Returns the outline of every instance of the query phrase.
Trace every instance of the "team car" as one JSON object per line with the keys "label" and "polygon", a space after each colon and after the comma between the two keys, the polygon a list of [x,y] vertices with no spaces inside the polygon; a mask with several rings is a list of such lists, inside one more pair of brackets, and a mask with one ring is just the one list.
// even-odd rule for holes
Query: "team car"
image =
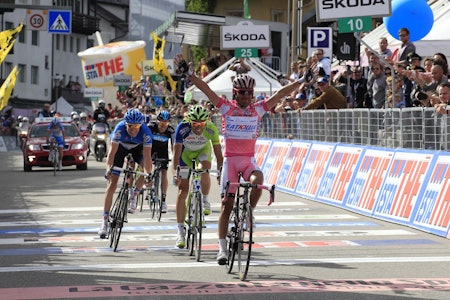
{"label": "team car", "polygon": [[[51,121],[55,118],[36,118],[35,121],[30,128],[23,147],[23,168],[25,172],[30,172],[34,166],[45,167],[53,167],[52,162],[48,161],[49,151],[50,146],[47,142],[47,130]],[[78,170],[87,170],[87,147],[85,142],[83,141],[81,133],[77,127],[72,121],[70,117],[60,117],[59,120],[64,127],[65,141],[63,152],[62,166],[70,166],[75,165]]]}

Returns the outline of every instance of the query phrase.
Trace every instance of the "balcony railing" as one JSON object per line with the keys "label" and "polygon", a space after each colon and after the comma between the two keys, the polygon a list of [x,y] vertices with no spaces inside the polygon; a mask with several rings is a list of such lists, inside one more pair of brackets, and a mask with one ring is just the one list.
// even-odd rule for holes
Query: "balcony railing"
{"label": "balcony railing", "polygon": [[100,19],[96,17],[78,13],[72,13],[72,33],[76,33],[80,34],[89,35],[96,33],[95,32],[100,30],[99,27]]}

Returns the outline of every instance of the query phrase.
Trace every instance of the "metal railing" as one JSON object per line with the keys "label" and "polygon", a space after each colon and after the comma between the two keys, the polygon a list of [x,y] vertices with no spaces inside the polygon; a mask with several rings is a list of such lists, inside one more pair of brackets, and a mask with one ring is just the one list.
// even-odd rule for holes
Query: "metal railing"
{"label": "metal railing", "polygon": [[[330,110],[310,110],[299,113],[295,111],[283,113],[267,113],[261,121],[260,132],[260,137],[268,138],[305,140],[375,146],[393,148],[440,150],[450,151],[450,140],[448,133],[450,126],[450,116],[437,114],[433,108],[419,108],[385,109],[352,109]],[[221,130],[221,115],[213,115],[213,121]]]}

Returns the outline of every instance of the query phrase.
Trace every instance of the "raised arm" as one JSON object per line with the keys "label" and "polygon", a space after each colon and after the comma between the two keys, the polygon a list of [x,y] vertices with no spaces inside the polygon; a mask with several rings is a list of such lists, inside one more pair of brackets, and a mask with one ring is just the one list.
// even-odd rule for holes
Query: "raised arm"
{"label": "raised arm", "polygon": [[220,98],[219,97],[215,92],[211,90],[207,83],[206,83],[201,79],[196,76],[191,70],[190,72],[188,65],[181,54],[179,54],[175,57],[174,61],[176,66],[178,66],[178,71],[179,69],[181,73],[185,74],[190,81],[205,94],[212,104],[216,106],[219,102]]}

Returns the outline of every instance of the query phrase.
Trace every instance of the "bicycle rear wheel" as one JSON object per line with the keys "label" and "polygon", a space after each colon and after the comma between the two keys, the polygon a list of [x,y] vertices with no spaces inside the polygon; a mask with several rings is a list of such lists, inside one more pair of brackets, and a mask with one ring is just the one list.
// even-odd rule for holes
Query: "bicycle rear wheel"
{"label": "bicycle rear wheel", "polygon": [[239,276],[240,280],[245,280],[247,276],[250,263],[251,255],[251,251],[253,242],[252,238],[253,230],[253,220],[252,211],[248,203],[243,203],[240,211],[238,229],[238,246],[237,248],[238,260]]}
{"label": "bicycle rear wheel", "polygon": [[230,213],[229,223],[231,226],[228,231],[226,238],[227,246],[227,251],[228,257],[226,265],[228,273],[232,273],[231,272],[233,268],[235,257],[236,257],[237,245],[238,240],[237,239],[237,220],[236,207],[233,207],[231,214]]}
{"label": "bicycle rear wheel", "polygon": [[202,198],[200,193],[196,193],[196,206],[195,210],[193,232],[195,244],[194,242],[194,250],[197,262],[198,261],[199,262],[201,258],[202,235],[203,223],[204,223]]}
{"label": "bicycle rear wheel", "polygon": [[123,226],[126,221],[127,205],[127,200],[128,191],[122,189],[119,194],[117,198],[115,208],[112,212],[111,218],[112,218],[110,229],[111,234],[110,235],[110,247],[113,247],[113,251],[116,253],[119,242]]}

